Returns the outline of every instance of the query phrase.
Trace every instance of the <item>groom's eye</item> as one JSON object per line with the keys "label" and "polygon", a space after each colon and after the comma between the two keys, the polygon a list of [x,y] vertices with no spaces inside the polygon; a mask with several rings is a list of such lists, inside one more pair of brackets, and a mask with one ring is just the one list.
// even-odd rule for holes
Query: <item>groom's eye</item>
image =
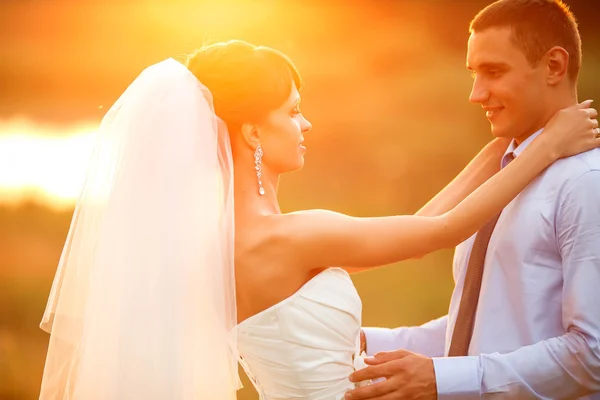
{"label": "groom's eye", "polygon": [[489,78],[496,79],[501,77],[505,71],[505,69],[503,68],[493,68],[485,70],[485,73]]}

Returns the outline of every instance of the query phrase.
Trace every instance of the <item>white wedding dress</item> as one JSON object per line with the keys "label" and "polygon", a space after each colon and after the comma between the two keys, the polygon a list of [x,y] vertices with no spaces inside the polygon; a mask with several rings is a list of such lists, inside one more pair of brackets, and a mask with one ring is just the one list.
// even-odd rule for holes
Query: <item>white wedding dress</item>
{"label": "white wedding dress", "polygon": [[348,273],[341,268],[330,268],[316,275],[291,296],[263,311],[243,321],[237,326],[238,346],[241,358],[240,362],[259,394],[261,400],[303,399],[308,400],[333,400],[342,399],[346,390],[355,388],[348,378],[354,370],[353,358],[358,354],[362,307],[360,298]]}

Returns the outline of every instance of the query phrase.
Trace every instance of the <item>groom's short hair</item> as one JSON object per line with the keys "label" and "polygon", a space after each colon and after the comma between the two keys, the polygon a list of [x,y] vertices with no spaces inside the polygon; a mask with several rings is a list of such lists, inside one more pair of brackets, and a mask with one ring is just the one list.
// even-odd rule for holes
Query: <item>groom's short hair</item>
{"label": "groom's short hair", "polygon": [[562,0],[499,0],[487,6],[478,13],[470,24],[470,33],[483,31],[492,27],[508,27],[513,29],[513,39],[516,45],[520,47],[531,64],[536,65],[547,52],[554,46],[562,46],[569,54],[568,74],[572,81],[576,83],[581,65],[581,41],[576,20],[568,6]]}

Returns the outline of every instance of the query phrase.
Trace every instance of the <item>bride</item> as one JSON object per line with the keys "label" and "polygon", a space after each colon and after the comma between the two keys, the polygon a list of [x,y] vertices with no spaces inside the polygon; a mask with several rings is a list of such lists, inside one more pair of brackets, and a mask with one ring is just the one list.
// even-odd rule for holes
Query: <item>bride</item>
{"label": "bride", "polygon": [[452,183],[415,215],[360,219],[321,209],[282,214],[277,199],[278,178],[283,173],[300,169],[304,162],[304,136],[312,127],[299,110],[301,78],[290,59],[275,50],[236,41],[205,46],[190,57],[186,67],[172,58],[147,68],[125,91],[102,120],[86,179],[59,264],[41,327],[51,335],[39,399],[127,400],[148,399],[234,399],[239,385],[237,361],[243,366],[262,399],[335,399],[354,386],[348,380],[357,351],[362,304],[347,273],[408,259],[461,243],[502,210],[532,179],[556,159],[600,146],[593,133],[597,114],[587,102],[558,112],[535,142],[501,172],[495,173],[508,142],[497,139],[491,142]]}

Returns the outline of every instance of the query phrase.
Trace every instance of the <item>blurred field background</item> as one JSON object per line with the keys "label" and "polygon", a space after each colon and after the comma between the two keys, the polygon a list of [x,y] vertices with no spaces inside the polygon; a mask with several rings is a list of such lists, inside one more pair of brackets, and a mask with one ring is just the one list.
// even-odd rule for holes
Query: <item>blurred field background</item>
{"label": "blurred field background", "polygon": [[[468,103],[471,79],[464,66],[469,20],[490,1],[471,0],[353,1],[165,0],[0,0],[0,400],[37,399],[48,338],[38,327],[68,227],[94,130],[105,112],[144,67],[169,57],[178,57],[205,43],[236,38],[274,47],[288,54],[297,64],[305,80],[302,109],[315,128],[305,139],[308,151],[304,170],[283,177],[279,194],[284,211],[312,208],[326,208],[359,216],[413,213],[441,188],[492,138],[481,108]],[[418,261],[412,261],[353,276],[364,301],[364,325],[393,326],[418,324],[445,314],[453,284],[451,274],[452,250],[437,252]],[[600,102],[600,46],[599,3],[594,0],[568,1],[579,20],[585,56],[579,86],[579,99],[594,98]],[[239,400],[257,399],[247,379]]]}

